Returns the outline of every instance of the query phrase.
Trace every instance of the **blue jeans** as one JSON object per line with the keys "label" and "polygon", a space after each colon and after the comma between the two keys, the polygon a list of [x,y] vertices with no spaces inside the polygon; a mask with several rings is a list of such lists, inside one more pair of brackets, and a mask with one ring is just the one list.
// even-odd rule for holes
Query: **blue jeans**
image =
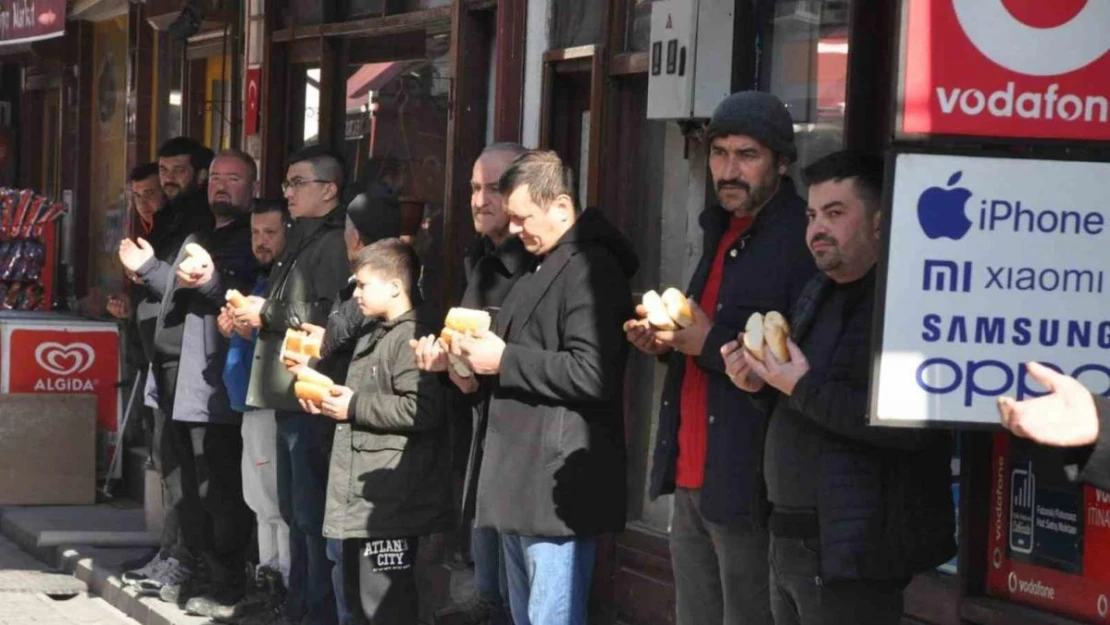
{"label": "blue jeans", "polygon": [[596,540],[592,538],[552,538],[523,536],[503,533],[501,537],[507,576],[512,617],[515,625],[587,625],[587,606],[596,553]]}
{"label": "blue jeans", "polygon": [[502,555],[501,537],[496,529],[487,527],[473,527],[471,533],[471,553],[474,561],[476,596],[490,608],[489,625],[506,625],[510,622],[507,613],[509,592],[504,559]]}
{"label": "blue jeans", "polygon": [[331,577],[336,600],[339,625],[355,625],[363,622],[351,610],[346,601],[344,581],[343,540],[327,538],[327,555],[332,564]]}
{"label": "blue jeans", "polygon": [[322,534],[328,469],[328,457],[324,443],[332,428],[323,418],[307,414],[278,412],[276,416],[277,432],[276,462],[279,506],[283,517],[290,529],[290,565],[286,611],[289,620],[317,625],[337,625],[336,602],[332,585],[332,565],[328,558],[326,541]]}

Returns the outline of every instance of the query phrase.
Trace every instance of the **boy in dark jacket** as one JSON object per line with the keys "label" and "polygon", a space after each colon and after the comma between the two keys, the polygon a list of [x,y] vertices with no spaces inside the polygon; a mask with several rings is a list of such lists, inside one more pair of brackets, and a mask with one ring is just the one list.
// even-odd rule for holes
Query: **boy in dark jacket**
{"label": "boy in dark jacket", "polygon": [[337,422],[330,464],[324,527],[325,537],[343,540],[344,594],[354,609],[358,604],[367,618],[374,624],[415,624],[418,620],[418,603],[413,565],[419,536],[445,531],[452,526],[449,436],[439,375],[418,370],[409,341],[430,331],[418,321],[412,294],[421,271],[414,249],[398,239],[386,239],[362,250],[354,267],[357,285],[354,297],[365,316],[379,321],[373,329],[358,339],[344,385],[335,387],[320,407],[303,401],[305,411],[330,417]]}

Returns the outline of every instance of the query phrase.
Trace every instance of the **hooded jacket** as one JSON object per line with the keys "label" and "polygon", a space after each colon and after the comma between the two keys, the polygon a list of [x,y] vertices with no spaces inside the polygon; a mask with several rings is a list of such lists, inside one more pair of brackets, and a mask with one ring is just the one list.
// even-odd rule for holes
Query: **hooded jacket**
{"label": "hooded jacket", "polygon": [[246,403],[252,406],[301,413],[300,406],[292,393],[294,378],[280,360],[280,352],[286,331],[303,323],[325,326],[335,295],[347,282],[349,267],[343,236],[346,214],[344,208],[337,208],[321,218],[298,218],[290,228],[285,250],[272,268],[265,304],[261,311],[262,322],[255,348]]}
{"label": "hooded jacket", "polygon": [[488,427],[478,486],[476,525],[528,536],[590,536],[624,529],[626,510],[626,454],[623,411],[624,375],[628,346],[621,326],[634,312],[629,282],[639,265],[628,241],[595,209],[587,209],[547,254],[513,285],[495,321],[494,330],[506,343],[498,374],[489,380]]}

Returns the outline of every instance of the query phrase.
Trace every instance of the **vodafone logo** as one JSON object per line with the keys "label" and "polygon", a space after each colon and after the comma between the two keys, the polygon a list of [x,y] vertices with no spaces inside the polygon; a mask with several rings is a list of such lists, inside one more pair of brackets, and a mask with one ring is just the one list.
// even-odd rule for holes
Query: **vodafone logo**
{"label": "vodafone logo", "polygon": [[1031,76],[1056,76],[1069,73],[1086,67],[1110,52],[1110,38],[1105,26],[1110,23],[1110,2],[1103,0],[1089,0],[1081,11],[1066,23],[1050,28],[1037,28],[1021,22],[1004,5],[1003,0],[953,0],[954,9],[961,27],[975,47],[990,60],[1014,72]]}
{"label": "vodafone logo", "polygon": [[36,348],[34,356],[36,361],[43,369],[57,376],[68,376],[83,373],[91,368],[95,361],[95,353],[92,347],[86,343],[73,343],[64,345],[56,342],[43,342]]}

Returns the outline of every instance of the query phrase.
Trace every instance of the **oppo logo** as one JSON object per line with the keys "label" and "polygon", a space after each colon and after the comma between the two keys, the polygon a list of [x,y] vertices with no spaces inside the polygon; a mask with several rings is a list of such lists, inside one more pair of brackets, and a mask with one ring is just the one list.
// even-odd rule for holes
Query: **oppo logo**
{"label": "oppo logo", "polygon": [[1003,0],[952,0],[958,21],[975,47],[993,62],[1014,72],[1032,76],[1057,76],[1084,68],[1110,52],[1110,38],[1105,27],[1110,21],[1110,3],[1105,0],[1087,0],[1085,7],[1068,22],[1051,28],[1038,28],[1022,23],[1004,5]]}
{"label": "oppo logo", "polygon": [[68,376],[83,373],[91,368],[95,361],[95,353],[92,347],[86,343],[73,343],[64,345],[56,342],[43,342],[36,348],[34,356],[37,363],[45,370],[57,376]]}

